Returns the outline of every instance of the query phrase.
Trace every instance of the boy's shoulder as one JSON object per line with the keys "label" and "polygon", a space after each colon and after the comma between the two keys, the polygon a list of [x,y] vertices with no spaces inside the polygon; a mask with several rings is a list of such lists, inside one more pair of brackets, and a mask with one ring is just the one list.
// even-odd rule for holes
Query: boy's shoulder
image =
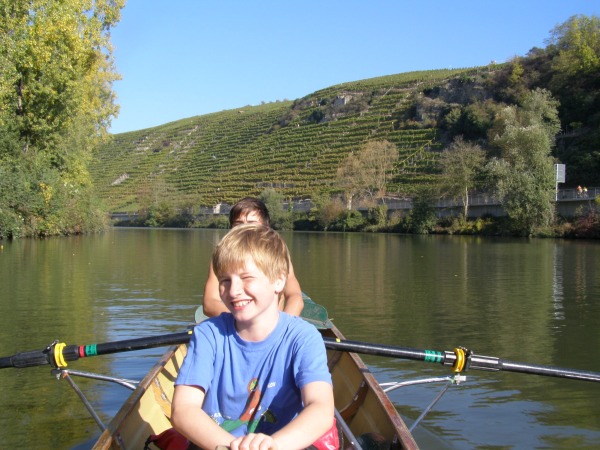
{"label": "boy's shoulder", "polygon": [[286,330],[305,335],[309,334],[320,335],[320,334],[316,327],[302,318],[297,316],[293,316],[288,314],[284,312],[280,312],[280,319],[284,325]]}
{"label": "boy's shoulder", "polygon": [[224,312],[219,315],[207,318],[196,324],[195,327],[197,329],[203,328],[204,329],[210,329],[217,330],[222,333],[232,329],[234,322],[232,314],[227,312]]}

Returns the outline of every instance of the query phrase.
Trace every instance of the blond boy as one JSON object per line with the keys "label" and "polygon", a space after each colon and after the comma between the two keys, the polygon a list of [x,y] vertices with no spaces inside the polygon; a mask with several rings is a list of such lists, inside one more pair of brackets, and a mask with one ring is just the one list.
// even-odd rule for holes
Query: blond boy
{"label": "blond boy", "polygon": [[327,368],[325,347],[318,331],[311,325],[299,318],[280,311],[277,299],[284,288],[289,270],[289,255],[285,243],[274,230],[258,224],[244,224],[234,228],[222,239],[213,253],[212,264],[219,283],[220,296],[230,313],[208,319],[195,327],[187,355],[176,382],[172,414],[173,426],[199,447],[212,450],[218,445],[227,445],[232,449],[287,450],[307,448],[333,426],[334,406],[331,378]]}

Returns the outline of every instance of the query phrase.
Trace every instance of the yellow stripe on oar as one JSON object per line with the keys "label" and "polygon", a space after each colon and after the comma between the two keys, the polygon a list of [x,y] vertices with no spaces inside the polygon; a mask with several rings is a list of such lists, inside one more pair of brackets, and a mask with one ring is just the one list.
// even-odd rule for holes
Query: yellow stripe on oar
{"label": "yellow stripe on oar", "polygon": [[57,368],[60,368],[67,367],[67,364],[64,358],[63,351],[67,344],[63,343],[57,343],[54,347],[54,358]]}
{"label": "yellow stripe on oar", "polygon": [[459,347],[454,349],[454,352],[456,356],[456,360],[454,364],[454,369],[455,373],[459,373],[463,371],[465,364],[465,352],[463,348]]}

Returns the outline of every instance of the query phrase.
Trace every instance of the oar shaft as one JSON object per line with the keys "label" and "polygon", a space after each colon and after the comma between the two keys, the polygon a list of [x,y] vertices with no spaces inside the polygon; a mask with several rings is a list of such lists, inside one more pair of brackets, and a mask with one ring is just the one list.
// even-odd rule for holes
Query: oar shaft
{"label": "oar shaft", "polygon": [[324,341],[327,348],[356,353],[378,356],[392,357],[422,361],[433,362],[439,362],[443,363],[445,359],[445,355],[441,352],[402,347],[393,346],[346,340],[340,340],[332,338],[324,337]]}
{"label": "oar shaft", "polygon": [[[187,332],[182,332],[164,335],[147,337],[118,341],[96,344],[93,346],[85,346],[86,350],[89,348],[91,353],[84,356],[92,356],[108,354],[152,348],[178,344],[189,342],[191,334]],[[89,347],[96,347],[94,349]]]}
{"label": "oar shaft", "polygon": [[481,357],[474,355],[470,368],[486,370],[498,370],[534,374],[546,376],[573,379],[585,381],[591,381],[600,382],[600,373],[590,371],[576,370],[554,366],[521,363],[507,360],[498,360],[499,369],[495,369],[487,367],[477,366],[476,360],[480,359]]}
{"label": "oar shaft", "polygon": [[[471,352],[467,351],[465,355],[465,360],[461,367],[461,371],[470,369],[496,371],[507,371],[587,381],[600,382],[600,372],[576,370],[552,366],[521,363],[488,356],[476,355]],[[327,348],[356,353],[390,357],[429,362],[440,363],[446,366],[456,367],[458,356],[455,352],[446,351],[424,350],[344,340],[324,337],[324,341]]]}
{"label": "oar shaft", "polygon": [[43,350],[31,351],[18,353],[12,356],[0,358],[0,369],[10,367],[21,368],[51,364],[54,367],[61,367],[66,366],[65,362],[74,361],[80,358],[94,356],[152,348],[190,342],[190,334],[188,331],[177,333],[116,341],[82,346],[74,345],[65,346],[56,342],[48,346]]}

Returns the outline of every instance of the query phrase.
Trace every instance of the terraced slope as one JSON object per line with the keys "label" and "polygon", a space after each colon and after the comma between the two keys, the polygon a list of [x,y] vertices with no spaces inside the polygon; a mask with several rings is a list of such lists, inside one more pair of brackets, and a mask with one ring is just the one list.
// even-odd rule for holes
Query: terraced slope
{"label": "terraced slope", "polygon": [[185,119],[153,128],[115,135],[111,142],[96,150],[90,169],[98,194],[104,201],[110,211],[135,211],[146,205],[162,201],[177,205],[211,206],[221,202],[234,202],[245,195],[254,195],[271,186],[290,198],[306,198],[320,191],[333,191],[338,164],[352,151],[357,151],[368,139],[388,140],[396,144],[400,155],[388,193],[409,194],[417,184],[431,181],[436,175],[435,163],[441,144],[436,138],[436,128],[401,129],[399,119],[412,105],[411,99],[415,92],[438,84],[448,78],[467,74],[479,69],[461,69],[406,73],[331,86],[294,102],[278,102],[226,111]]}

